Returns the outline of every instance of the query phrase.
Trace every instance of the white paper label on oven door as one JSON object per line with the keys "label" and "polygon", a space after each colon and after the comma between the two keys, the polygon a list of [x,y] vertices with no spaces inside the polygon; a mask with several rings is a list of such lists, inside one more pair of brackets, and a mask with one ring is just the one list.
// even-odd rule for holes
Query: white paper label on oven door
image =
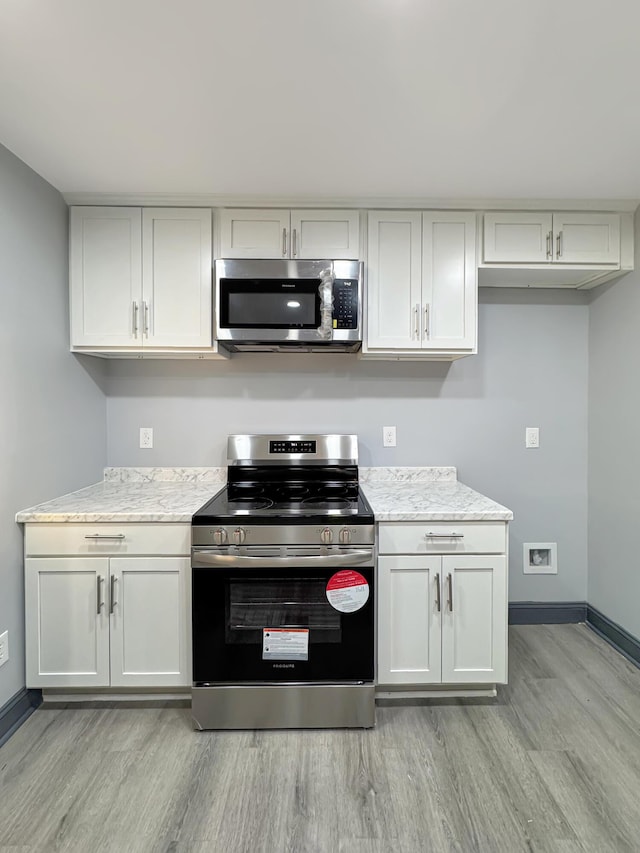
{"label": "white paper label on oven door", "polygon": [[357,571],[349,570],[342,570],[333,575],[328,581],[326,589],[326,597],[333,608],[343,613],[350,613],[361,609],[366,603],[369,597],[369,586],[364,576]]}
{"label": "white paper label on oven door", "polygon": [[291,660],[308,661],[309,629],[295,629],[263,628],[263,660]]}

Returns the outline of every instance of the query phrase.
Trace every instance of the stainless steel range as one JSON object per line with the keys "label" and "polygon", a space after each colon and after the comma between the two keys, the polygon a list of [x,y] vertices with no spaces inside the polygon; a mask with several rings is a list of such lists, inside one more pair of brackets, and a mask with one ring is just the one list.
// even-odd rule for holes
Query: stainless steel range
{"label": "stainless steel range", "polygon": [[332,727],[370,727],[374,725],[374,514],[359,487],[357,437],[352,435],[235,435],[228,439],[228,484],[195,514],[192,521],[193,681],[192,705],[194,724],[197,729]]}

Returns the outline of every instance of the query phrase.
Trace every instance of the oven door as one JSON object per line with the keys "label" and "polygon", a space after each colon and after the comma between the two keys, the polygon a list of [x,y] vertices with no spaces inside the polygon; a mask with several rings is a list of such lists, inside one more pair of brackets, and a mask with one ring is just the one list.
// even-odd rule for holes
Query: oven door
{"label": "oven door", "polygon": [[258,569],[252,562],[222,568],[193,565],[193,673],[195,685],[298,682],[372,682],[374,675],[374,570],[373,565],[342,567],[339,559],[310,566],[305,562],[309,557],[296,560],[286,556],[287,565],[278,565],[278,559]]}

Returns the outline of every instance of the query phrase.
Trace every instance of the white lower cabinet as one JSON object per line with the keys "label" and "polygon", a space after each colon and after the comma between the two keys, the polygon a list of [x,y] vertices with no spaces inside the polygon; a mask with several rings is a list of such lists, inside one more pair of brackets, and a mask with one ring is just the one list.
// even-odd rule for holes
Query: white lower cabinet
{"label": "white lower cabinet", "polygon": [[[422,553],[381,555],[378,561],[378,685],[417,687],[424,685],[478,685],[507,683],[507,561],[505,544],[504,553],[486,554],[428,554]],[[455,547],[459,540],[452,538],[448,549]],[[382,535],[381,543],[392,538]]]}
{"label": "white lower cabinet", "polygon": [[[182,687],[190,684],[189,659],[189,587],[190,561],[187,556],[27,556],[25,561],[26,655],[27,686],[32,688],[93,687]],[[94,550],[126,550],[125,540],[91,540]],[[34,551],[43,544],[34,542]]]}

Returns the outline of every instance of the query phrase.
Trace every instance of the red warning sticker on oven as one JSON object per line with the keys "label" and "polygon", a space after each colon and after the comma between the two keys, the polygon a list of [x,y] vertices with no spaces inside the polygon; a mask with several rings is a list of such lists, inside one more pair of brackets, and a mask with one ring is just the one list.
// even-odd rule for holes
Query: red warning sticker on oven
{"label": "red warning sticker on oven", "polygon": [[354,612],[362,608],[366,603],[369,597],[369,585],[364,576],[354,570],[341,570],[332,576],[327,583],[326,595],[329,602],[338,612],[349,613]]}

